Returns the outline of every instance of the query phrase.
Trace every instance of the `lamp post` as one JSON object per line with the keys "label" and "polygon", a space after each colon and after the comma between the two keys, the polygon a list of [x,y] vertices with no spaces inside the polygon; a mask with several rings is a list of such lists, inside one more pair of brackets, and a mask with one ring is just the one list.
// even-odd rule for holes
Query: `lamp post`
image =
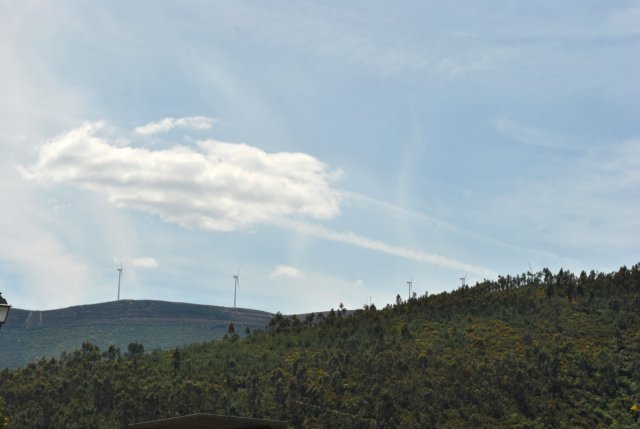
{"label": "lamp post", "polygon": [[2,326],[6,321],[9,311],[11,307],[7,302],[6,299],[3,298],[1,292],[0,295],[0,329]]}

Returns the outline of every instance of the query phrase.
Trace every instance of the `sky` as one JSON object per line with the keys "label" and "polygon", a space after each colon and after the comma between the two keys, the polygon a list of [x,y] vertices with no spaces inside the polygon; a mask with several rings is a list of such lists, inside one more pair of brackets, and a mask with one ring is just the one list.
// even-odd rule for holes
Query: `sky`
{"label": "sky", "polygon": [[113,1],[109,2],[0,0],[0,292],[16,308],[43,310],[116,300],[119,268],[122,263],[121,298],[162,300],[233,306],[235,273],[239,275],[237,306],[293,315],[343,306],[351,310],[372,302],[379,307],[408,296],[408,280],[418,296],[457,289],[466,275],[466,284],[545,268],[609,272],[640,260],[640,2],[575,0],[411,1]]}

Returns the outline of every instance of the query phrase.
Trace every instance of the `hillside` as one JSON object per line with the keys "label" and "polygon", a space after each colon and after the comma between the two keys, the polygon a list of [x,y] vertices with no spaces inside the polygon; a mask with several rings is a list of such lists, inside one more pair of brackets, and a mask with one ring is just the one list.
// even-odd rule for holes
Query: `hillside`
{"label": "hillside", "polygon": [[640,265],[610,273],[541,272],[502,277],[446,293],[397,302],[382,309],[370,307],[355,311],[348,318],[336,310],[322,317],[289,318],[276,314],[266,331],[256,331],[242,340],[231,334],[226,339],[144,354],[136,347],[121,351],[101,349],[90,343],[61,358],[34,362],[23,369],[0,372],[0,395],[6,403],[6,413],[14,418],[10,428],[123,428],[128,423],[199,412],[238,415],[289,420],[292,428],[476,428],[637,427],[640,389]]}
{"label": "hillside", "polygon": [[122,300],[118,301],[45,311],[33,311],[12,309],[6,325],[0,329],[0,368],[14,368],[23,366],[42,357],[58,357],[64,351],[73,351],[85,340],[105,349],[112,345],[124,350],[132,342],[140,342],[149,351],[158,348],[167,349],[183,345],[203,342],[222,337],[226,333],[229,323],[233,322],[242,334],[247,326],[251,329],[264,328],[273,314],[254,310],[147,300]]}

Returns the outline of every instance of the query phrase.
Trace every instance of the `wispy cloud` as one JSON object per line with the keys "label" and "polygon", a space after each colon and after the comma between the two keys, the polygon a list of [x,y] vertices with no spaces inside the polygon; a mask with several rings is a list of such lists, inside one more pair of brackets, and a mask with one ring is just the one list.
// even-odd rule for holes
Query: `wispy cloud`
{"label": "wispy cloud", "polygon": [[491,202],[491,206],[500,208],[498,213],[491,208],[487,208],[487,214],[505,224],[511,223],[514,217],[537,234],[538,240],[558,246],[571,245],[593,253],[629,252],[637,248],[636,232],[640,230],[640,207],[637,203],[640,199],[640,139],[633,139],[595,149],[575,159],[555,174],[534,181],[528,180],[516,186],[516,190]]}
{"label": "wispy cloud", "polygon": [[430,227],[451,232],[461,232],[459,227],[441,219],[436,218],[423,213],[412,210],[393,204],[389,202],[380,200],[361,194],[348,191],[342,191],[341,194],[345,200],[358,202],[397,214],[399,217],[413,220],[417,220]]}
{"label": "wispy cloud", "polygon": [[295,267],[287,265],[277,265],[273,270],[270,275],[271,278],[284,277],[294,279],[300,279],[304,277],[302,271]]}
{"label": "wispy cloud", "polygon": [[537,249],[528,248],[498,239],[469,231],[449,222],[418,211],[408,209],[386,201],[380,200],[364,195],[348,191],[342,191],[343,199],[347,202],[354,202],[361,203],[383,210],[396,216],[406,222],[412,223],[417,222],[430,228],[470,238],[477,241],[491,244],[496,246],[530,254],[534,254],[546,258],[553,258],[557,256],[550,252]]}
{"label": "wispy cloud", "polygon": [[197,142],[195,147],[177,146],[163,150],[151,150],[129,146],[122,147],[100,134],[105,121],[85,124],[48,141],[40,148],[38,160],[35,165],[20,168],[24,177],[42,183],[61,183],[73,185],[105,195],[114,204],[121,207],[130,207],[153,213],[168,221],[188,227],[222,231],[236,230],[258,224],[270,224],[286,218],[307,217],[318,219],[330,219],[339,213],[339,194],[330,184],[338,175],[317,159],[307,154],[290,152],[268,153],[248,145],[209,140]]}
{"label": "wispy cloud", "polygon": [[[250,29],[262,44],[298,50],[344,65],[354,65],[385,76],[410,72],[451,77],[495,68],[517,54],[516,50],[503,46],[494,46],[474,37],[468,32],[454,31],[435,16],[442,14],[437,7],[428,7],[431,11],[423,14],[428,23],[419,29],[402,27],[408,21],[399,8],[386,5],[376,12],[386,15],[384,19],[371,19],[370,9],[343,8],[317,3],[302,3],[284,10],[254,3],[251,7],[232,8],[234,23]],[[454,50],[441,41],[446,39],[456,46]],[[419,41],[416,40],[416,33],[420,34]],[[392,32],[387,31],[389,27],[393,28]],[[374,9],[380,5],[373,5]]]}
{"label": "wispy cloud", "polygon": [[159,121],[151,122],[137,127],[133,130],[137,135],[147,136],[170,131],[175,128],[192,128],[201,130],[210,129],[216,121],[214,118],[203,116],[195,116],[191,117],[174,118],[172,117],[165,118]]}
{"label": "wispy cloud", "polygon": [[492,122],[494,129],[500,133],[511,139],[528,145],[546,148],[562,149],[571,147],[571,139],[568,137],[550,133],[531,127],[525,126],[503,116],[497,116]]}
{"label": "wispy cloud", "polygon": [[151,257],[140,257],[142,258],[137,258],[132,260],[131,263],[134,267],[145,268],[157,268],[159,265],[156,259],[155,259]]}
{"label": "wispy cloud", "polygon": [[613,33],[622,36],[636,36],[640,34],[640,2],[637,1],[629,6],[614,10],[610,15],[607,21]]}
{"label": "wispy cloud", "polygon": [[469,272],[481,276],[489,278],[495,277],[495,274],[490,269],[480,266],[471,265],[455,259],[446,257],[440,255],[406,247],[393,245],[379,241],[350,232],[339,232],[331,230],[320,225],[297,221],[291,221],[282,225],[299,233],[310,235],[318,238],[352,245],[366,249],[376,251],[395,256],[454,270]]}

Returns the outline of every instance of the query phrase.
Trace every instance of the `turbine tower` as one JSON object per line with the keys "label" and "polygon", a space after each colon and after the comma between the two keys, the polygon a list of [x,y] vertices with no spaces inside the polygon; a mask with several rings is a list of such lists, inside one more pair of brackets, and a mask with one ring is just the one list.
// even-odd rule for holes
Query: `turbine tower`
{"label": "turbine tower", "polygon": [[117,299],[119,302],[120,298],[120,294],[121,276],[123,270],[122,265],[121,263],[119,268],[117,268],[118,274],[118,290]]}
{"label": "turbine tower", "polygon": [[234,276],[233,274],[234,282],[234,308],[236,308],[236,304],[237,290],[239,287],[239,275],[240,267],[239,267],[236,274]]}
{"label": "turbine tower", "polygon": [[462,287],[464,287],[466,284],[466,278],[468,274],[467,272],[463,277],[460,277],[460,279],[462,283]]}
{"label": "turbine tower", "polygon": [[408,286],[408,291],[409,297],[408,296],[409,301],[411,299],[412,291],[413,275],[412,275],[410,280],[406,282]]}

